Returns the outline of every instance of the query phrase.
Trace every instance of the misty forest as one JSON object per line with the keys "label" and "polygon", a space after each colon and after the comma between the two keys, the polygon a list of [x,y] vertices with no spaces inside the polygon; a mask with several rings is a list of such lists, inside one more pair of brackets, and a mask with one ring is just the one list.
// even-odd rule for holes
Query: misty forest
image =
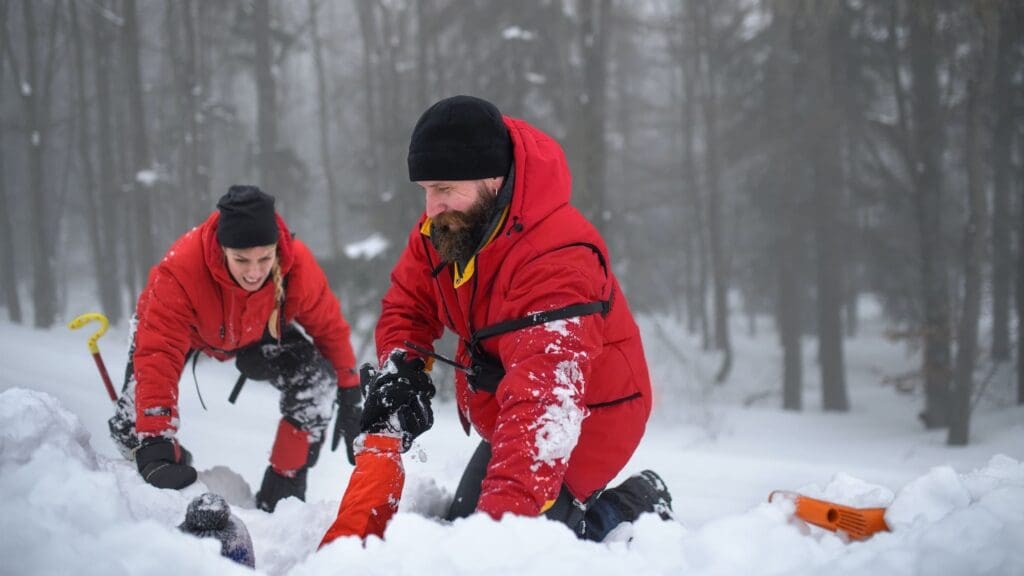
{"label": "misty forest", "polygon": [[[844,350],[868,304],[882,311],[888,344],[915,358],[915,369],[879,379],[920,399],[920,427],[948,430],[948,444],[968,444],[972,407],[998,385],[1006,405],[1024,403],[1024,6],[1016,0],[534,0],[519,2],[460,0],[0,0],[0,320],[51,329],[89,308],[104,312],[115,325],[126,325],[149,270],[178,236],[202,221],[231,184],[253,183],[277,197],[277,208],[320,260],[353,328],[353,344],[361,360],[373,356],[372,331],[391,269],[423,207],[423,192],[408,180],[406,157],[411,128],[430,103],[453,94],[471,94],[493,101],[506,115],[526,119],[561,142],[573,173],[573,203],[602,231],[633,311],[684,327],[716,369],[703,387],[730,387],[738,336],[761,338],[780,351],[765,398],[782,410],[805,411],[804,390],[811,381],[821,388],[821,411],[850,411]],[[646,340],[671,339],[655,329]]]}

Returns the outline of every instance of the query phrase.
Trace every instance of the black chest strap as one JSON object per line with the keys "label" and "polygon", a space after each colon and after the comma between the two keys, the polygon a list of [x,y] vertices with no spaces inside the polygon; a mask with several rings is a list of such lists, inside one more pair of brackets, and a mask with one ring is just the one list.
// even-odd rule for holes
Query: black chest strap
{"label": "black chest strap", "polygon": [[534,313],[526,316],[496,323],[483,328],[475,332],[470,339],[471,351],[481,341],[496,336],[523,329],[556,321],[600,313],[603,317],[610,311],[613,293],[608,300],[603,300],[574,304],[552,310]]}
{"label": "black chest strap", "polygon": [[[596,313],[606,316],[610,310],[614,299],[614,289],[611,289],[608,299],[574,304],[547,311],[534,313],[523,317],[499,322],[480,329],[473,333],[469,341],[469,349],[471,353],[477,353],[479,342],[488,338],[554,321],[584,316]],[[557,250],[578,247],[588,248],[595,254],[607,278],[609,274],[608,266],[603,254],[599,248],[593,244],[585,242],[579,242],[560,246]]]}

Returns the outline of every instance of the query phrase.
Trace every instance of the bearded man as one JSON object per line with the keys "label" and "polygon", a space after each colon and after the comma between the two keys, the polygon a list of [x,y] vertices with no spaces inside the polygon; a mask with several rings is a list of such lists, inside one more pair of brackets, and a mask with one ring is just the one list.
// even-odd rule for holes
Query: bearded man
{"label": "bearded man", "polygon": [[[523,120],[503,116],[493,104],[471,96],[455,96],[433,104],[421,117],[413,130],[408,157],[409,176],[425,192],[425,211],[410,234],[408,244],[392,272],[375,335],[380,366],[375,389],[389,390],[384,381],[429,383],[428,367],[438,358],[456,364],[455,395],[463,430],[475,429],[483,439],[466,467],[447,516],[451,520],[479,511],[497,519],[506,514],[546,517],[566,523],[580,537],[599,541],[619,523],[632,521],[646,511],[671,516],[671,498],[660,477],[648,470],[631,477],[617,487],[604,489],[625,467],[642,438],[652,405],[651,387],[640,334],[612,268],[608,250],[597,229],[570,204],[571,178],[563,150],[554,139]],[[447,329],[458,335],[460,342],[453,362],[434,351],[433,344]]]}

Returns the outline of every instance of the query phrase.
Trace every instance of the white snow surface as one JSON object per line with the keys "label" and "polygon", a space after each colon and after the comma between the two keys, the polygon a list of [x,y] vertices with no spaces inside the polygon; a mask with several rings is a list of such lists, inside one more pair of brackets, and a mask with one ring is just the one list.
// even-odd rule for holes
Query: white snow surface
{"label": "white snow surface", "polygon": [[366,238],[357,242],[347,244],[344,248],[345,255],[349,258],[370,260],[381,254],[388,248],[389,244],[386,238],[381,234],[375,232]]}
{"label": "white snow surface", "polygon": [[159,181],[159,174],[154,170],[141,170],[136,173],[136,181],[144,186],[151,187]]}
{"label": "white snow surface", "polygon": [[[180,384],[182,443],[192,451],[201,481],[181,491],[159,490],[143,483],[133,464],[122,459],[107,436],[106,421],[113,411],[86,347],[86,335],[59,328],[42,331],[0,323],[0,574],[244,574],[252,572],[219,556],[219,542],[186,536],[177,529],[192,498],[210,490],[224,496],[252,534],[257,572],[269,574],[448,574],[727,575],[746,574],[1024,574],[1024,408],[981,400],[975,412],[970,446],[946,448],[944,431],[924,431],[915,418],[923,400],[882,384],[883,376],[911,371],[918,360],[881,337],[883,326],[865,321],[859,338],[846,342],[851,411],[841,415],[821,412],[812,340],[807,342],[805,410],[796,414],[778,409],[778,352],[774,333],[747,338],[737,323],[736,365],[727,385],[709,385],[719,359],[700,351],[700,344],[665,319],[640,319],[656,391],[656,406],[644,441],[617,482],[647,467],[658,471],[672,492],[677,522],[662,522],[652,514],[619,529],[603,544],[577,541],[562,525],[541,519],[506,517],[500,523],[479,515],[447,525],[439,521],[478,438],[463,436],[453,404],[435,403],[436,425],[404,456],[407,482],[399,510],[382,540],[342,539],[316,553],[321,536],[332,521],[351,471],[342,452],[325,451],[310,474],[307,502],[284,500],[273,515],[255,509],[251,501],[265,468],[278,419],[277,392],[263,383],[249,382],[234,406],[225,401],[237,374],[232,365],[202,358],[195,371],[209,411],[200,408],[189,369]],[[856,506],[887,506],[890,531],[858,543],[792,519],[791,501],[766,502],[769,491],[791,490]],[[123,372],[128,329],[120,326],[99,342],[108,368],[116,381]]]}
{"label": "white snow surface", "polygon": [[502,37],[507,40],[517,39],[524,41],[531,41],[535,39],[535,33],[524,29],[518,26],[511,26],[506,28],[502,32]]}

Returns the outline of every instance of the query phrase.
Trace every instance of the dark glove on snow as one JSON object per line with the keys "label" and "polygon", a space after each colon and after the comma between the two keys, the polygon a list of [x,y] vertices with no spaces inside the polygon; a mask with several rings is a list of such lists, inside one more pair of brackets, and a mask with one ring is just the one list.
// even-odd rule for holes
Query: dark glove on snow
{"label": "dark glove on snow", "polygon": [[158,488],[180,489],[189,486],[197,480],[197,472],[191,465],[191,454],[172,439],[160,437],[151,437],[143,440],[135,453],[136,464],[141,475],[146,482]]}
{"label": "dark glove on snow", "polygon": [[353,446],[354,439],[362,432],[360,424],[363,412],[362,401],[362,393],[359,387],[341,388],[337,389],[337,411],[331,446],[332,452],[337,449],[343,436],[345,444],[346,453],[349,463],[355,466],[355,458]]}
{"label": "dark glove on snow", "polygon": [[267,512],[274,512],[279,501],[286,498],[293,497],[305,502],[308,467],[302,467],[291,476],[285,476],[275,471],[272,466],[267,466],[260,490],[255,494],[255,500],[258,508]]}
{"label": "dark glove on snow", "polygon": [[368,365],[363,368],[369,375],[362,419],[362,430],[369,433],[396,433],[402,436],[403,450],[408,450],[414,439],[431,428],[433,423],[431,402],[436,390],[421,358],[407,359],[405,350],[394,350],[380,371],[373,371]]}

